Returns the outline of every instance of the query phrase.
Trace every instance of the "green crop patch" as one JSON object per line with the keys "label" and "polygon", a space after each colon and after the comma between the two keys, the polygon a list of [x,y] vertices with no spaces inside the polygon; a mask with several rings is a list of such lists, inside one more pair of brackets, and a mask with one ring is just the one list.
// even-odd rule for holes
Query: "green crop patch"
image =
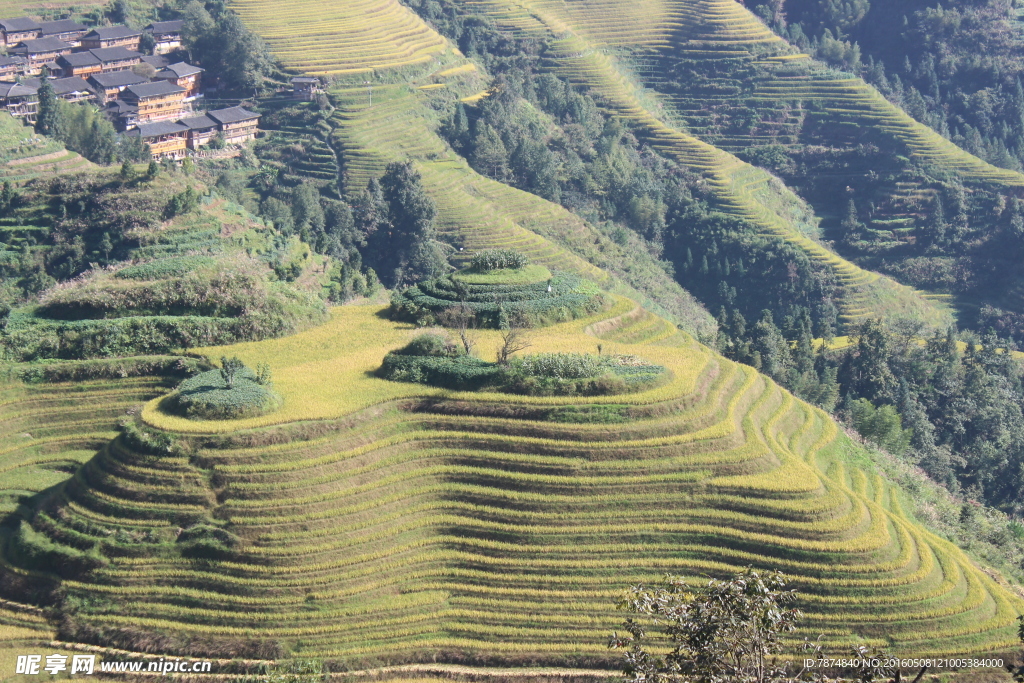
{"label": "green crop patch", "polygon": [[589,281],[572,274],[556,272],[547,280],[532,280],[539,271],[527,274],[522,271],[505,269],[490,271],[485,275],[469,273],[467,278],[456,275],[423,282],[395,295],[392,300],[392,312],[397,318],[417,321],[422,324],[430,324],[451,309],[465,307],[480,324],[489,327],[500,327],[507,324],[510,318],[520,317],[529,325],[542,325],[582,318],[600,309],[605,303],[600,288]]}
{"label": "green crop patch", "polygon": [[234,419],[256,417],[272,412],[280,406],[282,400],[265,381],[261,381],[257,374],[247,367],[231,380],[230,387],[221,370],[213,370],[201,373],[181,383],[175,394],[167,399],[170,407],[193,419]]}

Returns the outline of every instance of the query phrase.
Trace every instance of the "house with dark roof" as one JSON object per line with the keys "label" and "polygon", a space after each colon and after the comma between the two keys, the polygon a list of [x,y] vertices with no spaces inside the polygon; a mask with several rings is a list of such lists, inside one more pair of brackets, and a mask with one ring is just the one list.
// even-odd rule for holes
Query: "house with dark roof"
{"label": "house with dark roof", "polygon": [[188,127],[179,123],[167,122],[158,123],[142,123],[137,127],[127,132],[127,135],[140,137],[144,141],[150,145],[151,152],[153,159],[181,159],[186,155]]}
{"label": "house with dark roof", "polygon": [[130,70],[121,70],[107,73],[92,74],[88,78],[89,85],[95,90],[97,99],[102,104],[117,99],[122,91],[130,86],[149,82],[149,79]]}
{"label": "house with dark roof", "polygon": [[170,65],[160,70],[155,74],[154,78],[174,83],[186,89],[185,102],[192,101],[202,96],[200,92],[201,84],[200,79],[204,69],[189,64],[185,62]]}
{"label": "house with dark roof", "polygon": [[0,106],[4,107],[13,117],[24,118],[31,122],[35,122],[38,106],[38,97],[36,88],[14,83],[0,83]]}
{"label": "house with dark roof", "polygon": [[125,69],[129,69],[136,64],[140,63],[142,55],[138,52],[122,47],[112,47],[108,48],[94,49],[88,51],[100,61],[102,72],[107,73]]}
{"label": "house with dark roof", "polygon": [[297,99],[311,100],[317,94],[323,92],[323,86],[319,78],[312,77],[295,77],[290,80],[292,86],[293,96]]}
{"label": "house with dark roof", "polygon": [[64,19],[53,21],[41,22],[40,37],[51,37],[68,43],[75,47],[79,47],[81,43],[81,38],[89,29],[85,26],[78,23],[70,19]]}
{"label": "house with dark roof", "polygon": [[108,118],[114,122],[115,126],[120,130],[127,130],[138,126],[138,106],[127,102],[121,99],[117,99],[107,103],[106,107],[103,111]]}
{"label": "house with dark roof", "polygon": [[40,73],[44,65],[54,63],[59,56],[71,54],[73,48],[71,44],[52,38],[40,38],[23,41],[9,50],[10,54],[25,58],[27,62],[27,72],[32,73]]}
{"label": "house with dark roof", "polygon": [[154,54],[165,54],[176,50],[181,47],[181,37],[183,21],[179,20],[174,21],[154,22],[145,27],[145,31],[149,33],[153,36],[155,42],[154,49]]}
{"label": "house with dark roof", "polygon": [[[79,77],[70,77],[66,78],[48,79],[48,80],[56,96],[70,102],[79,102],[93,98],[95,94],[93,90],[85,80]],[[38,78],[31,78],[23,81],[21,85],[38,89],[42,83],[42,79]]]}
{"label": "house with dark roof", "polygon": [[60,56],[56,61],[57,67],[64,76],[79,76],[86,77],[92,74],[102,72],[102,64],[100,60],[89,51],[85,51]]}
{"label": "house with dark roof", "polygon": [[219,110],[209,111],[206,115],[218,122],[225,141],[232,144],[241,143],[255,138],[260,115],[246,110],[240,107],[232,107]]}
{"label": "house with dark roof", "polygon": [[81,37],[81,46],[86,49],[93,49],[117,47],[124,47],[131,50],[138,50],[142,32],[123,25],[96,28]]}
{"label": "house with dark roof", "polygon": [[31,40],[39,37],[41,29],[40,23],[26,17],[17,17],[19,18],[0,19],[0,41],[4,47],[11,47],[27,40]]}
{"label": "house with dark roof", "polygon": [[182,118],[179,123],[188,127],[187,146],[190,150],[195,150],[210,143],[219,131],[219,123],[213,119],[206,115]]}
{"label": "house with dark roof", "polygon": [[18,76],[24,75],[26,70],[27,62],[23,57],[15,56],[0,56],[0,81],[12,81],[16,80]]}
{"label": "house with dark roof", "polygon": [[64,76],[78,76],[87,77],[96,73],[106,73],[127,69],[141,62],[141,54],[123,47],[108,48],[95,49],[63,55],[56,60],[56,65]]}
{"label": "house with dark roof", "polygon": [[121,99],[138,107],[138,113],[137,120],[139,124],[178,119],[183,113],[185,108],[184,101],[185,89],[166,81],[156,81],[128,86],[121,94]]}
{"label": "house with dark roof", "polygon": [[154,69],[159,70],[169,65],[173,60],[163,55],[156,55],[148,56],[144,55],[141,59],[141,62],[148,64],[154,67]]}

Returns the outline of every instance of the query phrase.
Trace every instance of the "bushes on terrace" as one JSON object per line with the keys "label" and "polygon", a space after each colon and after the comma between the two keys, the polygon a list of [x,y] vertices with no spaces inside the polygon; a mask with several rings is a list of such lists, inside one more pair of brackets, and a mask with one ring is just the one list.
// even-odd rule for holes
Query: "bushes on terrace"
{"label": "bushes on terrace", "polygon": [[277,409],[282,403],[281,397],[272,390],[268,373],[262,369],[256,373],[236,358],[223,358],[223,368],[205,372],[183,382],[170,400],[171,407],[178,410],[186,416],[195,419],[235,419],[259,416]]}
{"label": "bushes on terrace", "polygon": [[634,355],[612,355],[600,356],[576,353],[540,353],[512,359],[504,371],[504,391],[529,395],[568,395],[591,396],[616,394],[647,389],[667,378],[667,370],[662,366],[649,363]]}
{"label": "bushes on terrace", "polygon": [[651,364],[635,356],[598,356],[576,353],[545,353],[510,359],[507,364],[490,363],[465,353],[460,345],[439,334],[430,333],[418,336],[405,347],[385,356],[380,372],[381,377],[394,381],[405,381],[458,390],[493,390],[530,395],[574,395],[585,396],[617,394],[649,388],[667,377],[667,370],[662,366]]}
{"label": "bushes on terrace", "polygon": [[96,379],[113,379],[117,378],[157,376],[186,377],[211,369],[211,365],[206,359],[181,356],[141,356],[123,359],[55,362],[28,365],[15,368],[12,373],[23,382],[30,383],[63,382]]}
{"label": "bushes on terrace", "polygon": [[551,280],[525,285],[472,285],[450,276],[422,282],[392,297],[392,312],[395,317],[415,321],[421,324],[433,324],[444,311],[453,306],[464,306],[472,310],[479,324],[498,329],[504,319],[518,316],[531,326],[562,322],[586,316],[600,309],[604,304],[604,298],[598,286],[575,275],[567,273],[555,273]]}
{"label": "bushes on terrace", "polygon": [[517,269],[525,267],[528,263],[526,256],[516,250],[500,249],[488,249],[475,254],[471,263],[471,269],[477,272],[486,272],[501,269]]}

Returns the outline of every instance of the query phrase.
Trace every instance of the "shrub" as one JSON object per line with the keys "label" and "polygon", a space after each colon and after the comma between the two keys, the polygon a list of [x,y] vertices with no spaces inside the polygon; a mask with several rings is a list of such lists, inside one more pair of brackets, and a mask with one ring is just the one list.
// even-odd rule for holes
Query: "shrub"
{"label": "shrub", "polygon": [[165,432],[155,431],[144,431],[135,420],[125,420],[120,426],[125,445],[133,451],[141,454],[162,455],[173,453],[175,449],[175,443],[171,436]]}
{"label": "shrub", "polygon": [[518,373],[542,377],[564,379],[572,379],[593,377],[600,373],[601,365],[599,357],[590,354],[574,353],[541,353],[510,360],[510,367]]}
{"label": "shrub", "polygon": [[171,399],[171,405],[187,417],[194,419],[235,419],[259,416],[273,411],[280,407],[282,400],[268,385],[259,384],[256,373],[244,366],[235,370],[229,387],[222,373],[222,369],[207,371],[183,382]]}
{"label": "shrub", "polygon": [[[404,381],[457,390],[475,390],[488,389],[528,395],[549,395],[590,396],[618,394],[645,389],[661,382],[669,376],[665,367],[648,363],[635,356],[597,356],[575,353],[555,353],[537,354],[513,359],[506,365],[492,363],[464,354],[455,346],[454,353],[437,352],[446,340],[438,335],[422,335],[404,348],[386,355],[379,373],[381,377],[394,381]],[[418,356],[409,352],[414,344],[426,352]]]}
{"label": "shrub", "polygon": [[219,527],[201,523],[197,523],[183,530],[176,538],[182,557],[212,559],[232,559],[238,555],[235,549],[240,543],[239,537]]}
{"label": "shrub", "polygon": [[468,355],[447,356],[427,355],[417,356],[393,352],[385,356],[379,375],[385,379],[417,383],[457,390],[478,390],[501,383],[502,369],[496,365]]}
{"label": "shrub", "polygon": [[518,251],[507,249],[489,249],[476,253],[471,262],[471,268],[478,272],[484,272],[501,269],[516,269],[525,267],[528,263],[527,257]]}
{"label": "shrub", "polygon": [[416,337],[405,347],[395,352],[400,355],[413,356],[454,356],[458,354],[459,350],[450,340],[440,334],[432,333],[426,333]]}
{"label": "shrub", "polygon": [[101,379],[154,376],[188,377],[203,371],[211,369],[212,365],[204,359],[180,356],[143,356],[130,358],[103,360],[73,361],[62,361],[43,363],[37,363],[15,368],[13,373],[25,383],[61,382]]}

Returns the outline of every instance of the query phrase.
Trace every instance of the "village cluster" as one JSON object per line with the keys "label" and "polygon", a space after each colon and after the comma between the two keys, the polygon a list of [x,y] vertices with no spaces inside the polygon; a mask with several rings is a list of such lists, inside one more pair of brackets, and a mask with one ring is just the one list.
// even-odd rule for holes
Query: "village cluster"
{"label": "village cluster", "polygon": [[[181,50],[182,21],[153,22],[140,31],[123,25],[89,28],[69,19],[41,22],[25,17],[0,20],[0,45],[8,53],[0,58],[0,104],[12,115],[34,123],[39,103],[38,92],[43,78],[48,78],[56,96],[70,102],[92,101],[101,108],[119,130],[141,137],[149,145],[154,159],[179,159],[219,138],[227,144],[242,143],[255,137],[260,115],[237,106],[203,112],[202,68],[187,63]],[[139,50],[144,32],[152,36],[153,55],[142,54]]]}

